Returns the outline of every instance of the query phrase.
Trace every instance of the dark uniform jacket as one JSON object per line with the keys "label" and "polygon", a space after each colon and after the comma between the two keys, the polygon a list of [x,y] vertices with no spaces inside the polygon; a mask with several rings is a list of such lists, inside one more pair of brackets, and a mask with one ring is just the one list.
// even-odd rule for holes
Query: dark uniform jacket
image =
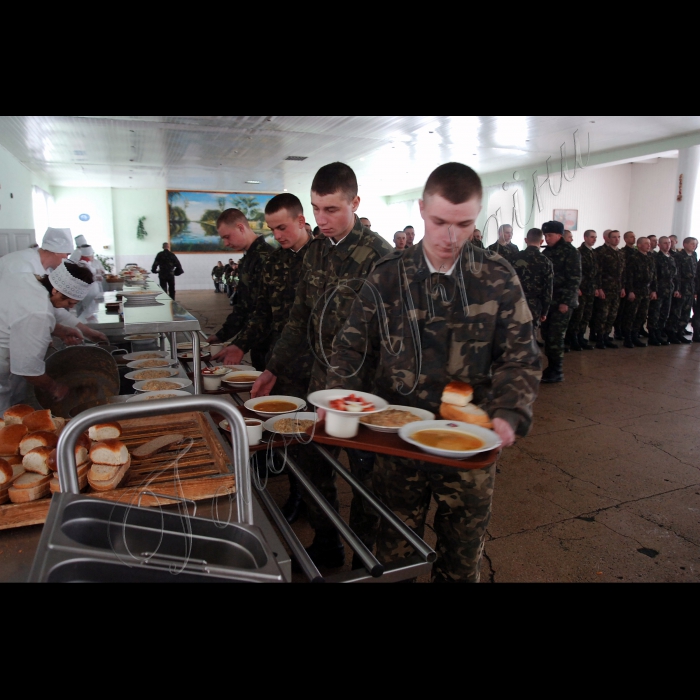
{"label": "dark uniform jacket", "polygon": [[309,392],[325,388],[327,363],[330,359],[333,340],[349,315],[353,300],[376,262],[393,251],[391,245],[378,235],[362,225],[356,215],[354,229],[337,245],[322,234],[313,239],[303,261],[300,280],[288,322],[284,328],[267,364],[267,369],[275,375],[284,375],[294,364],[297,358],[311,347],[315,357]]}
{"label": "dark uniform jacket", "polygon": [[656,268],[654,258],[647,254],[643,254],[636,250],[632,254],[628,254],[626,268],[626,294],[634,293],[636,297],[648,297],[651,291],[656,291]]}
{"label": "dark uniform jacket", "polygon": [[623,279],[625,271],[625,260],[623,252],[606,244],[605,244],[593,250],[598,264],[600,287],[605,292],[606,296],[611,293],[615,293],[619,294],[623,286]]}
{"label": "dark uniform jacket", "polygon": [[548,313],[549,307],[552,301],[553,287],[553,266],[549,258],[542,254],[538,247],[528,245],[526,249],[515,255],[513,260],[512,265],[519,277],[531,312],[535,321]]}
{"label": "dark uniform jacket", "polygon": [[484,248],[483,243],[481,240],[472,240],[471,242],[474,247],[482,249]]}
{"label": "dark uniform jacket", "polygon": [[581,262],[581,279],[580,288],[583,295],[588,296],[594,296],[596,290],[600,288],[600,284],[597,260],[593,250],[584,243],[578,248]]}
{"label": "dark uniform jacket", "polygon": [[566,241],[562,237],[554,246],[545,248],[543,254],[552,262],[554,274],[552,300],[551,304],[556,305],[566,304],[571,309],[578,307],[578,292],[581,280],[581,260],[579,254],[574,246]]}
{"label": "dark uniform jacket", "polygon": [[674,254],[666,255],[659,251],[654,257],[656,268],[656,290],[659,298],[667,298],[672,296],[674,292],[678,290],[677,268]]}
{"label": "dark uniform jacket", "polygon": [[677,268],[679,285],[678,289],[683,297],[695,294],[695,277],[698,260],[695,253],[688,255],[684,249],[675,253],[674,256]]}
{"label": "dark uniform jacket", "polygon": [[164,249],[158,253],[154,261],[151,272],[163,277],[169,277],[178,276],[183,273],[182,267],[176,255],[169,250]]}
{"label": "dark uniform jacket", "polygon": [[511,262],[516,254],[520,252],[518,248],[515,244],[510,243],[503,245],[498,241],[487,248],[489,250],[497,253],[500,255],[510,262]]}
{"label": "dark uniform jacket", "polygon": [[[272,250],[262,236],[258,236],[248,249],[239,264],[237,292],[234,301],[232,310],[221,328],[216,334],[220,340],[225,341],[236,337],[240,332],[244,330],[252,315],[260,293],[263,267],[266,260]],[[252,346],[260,350],[268,348],[264,342],[254,342]]]}
{"label": "dark uniform jacket", "polygon": [[394,253],[378,263],[354,304],[349,318],[336,339],[331,363],[337,370],[328,374],[327,387],[370,390],[393,404],[421,407],[438,414],[444,388],[452,379],[468,383],[474,388],[474,401],[491,415],[508,421],[518,435],[526,435],[532,422],[532,408],[541,375],[540,354],[534,339],[532,320],[518,277],[506,261],[465,243],[456,267],[451,275],[430,272],[420,243],[410,249]]}

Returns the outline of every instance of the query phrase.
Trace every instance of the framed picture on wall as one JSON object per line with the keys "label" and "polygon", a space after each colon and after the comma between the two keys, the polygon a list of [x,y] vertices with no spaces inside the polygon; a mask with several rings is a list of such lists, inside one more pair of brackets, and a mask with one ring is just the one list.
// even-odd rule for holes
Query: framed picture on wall
{"label": "framed picture on wall", "polygon": [[169,230],[171,249],[174,253],[215,253],[221,251],[232,252],[224,246],[216,230],[216,222],[218,217],[226,208],[237,208],[246,216],[252,229],[256,234],[265,236],[267,241],[274,247],[279,247],[265,222],[264,210],[268,201],[278,193],[268,192],[264,193],[167,190],[167,199]]}
{"label": "framed picture on wall", "polygon": [[553,212],[553,220],[564,224],[564,230],[577,231],[578,215],[578,210],[566,209],[555,209]]}

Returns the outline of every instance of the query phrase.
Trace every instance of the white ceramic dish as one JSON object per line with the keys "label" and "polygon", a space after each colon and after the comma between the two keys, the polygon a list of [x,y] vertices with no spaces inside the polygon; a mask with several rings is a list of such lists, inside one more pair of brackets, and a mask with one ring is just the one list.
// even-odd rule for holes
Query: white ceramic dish
{"label": "white ceramic dish", "polygon": [[141,381],[150,381],[148,380],[141,380],[134,376],[150,369],[166,371],[169,373],[166,377],[161,377],[157,379],[166,379],[169,377],[173,377],[179,375],[179,370],[168,367],[162,367],[160,368],[144,368],[125,374],[125,378],[136,382]]}
{"label": "white ceramic dish", "polygon": [[157,390],[156,391],[166,391],[182,389],[185,387],[193,385],[191,379],[185,379],[181,378],[175,379],[161,378],[163,379],[158,379],[138,381],[134,382],[134,389],[137,391],[146,393],[155,391],[154,390],[145,389],[143,386],[151,381],[158,381],[167,382],[170,386],[170,388]]}
{"label": "white ceramic dish", "polygon": [[[392,409],[405,411],[413,414],[422,421],[431,420],[435,419],[435,415],[429,411],[422,409],[412,407],[397,405],[388,405],[385,410],[389,410]],[[389,433],[398,433],[402,426],[396,427],[378,426],[363,422],[360,416],[360,423],[365,427],[376,432]]]}
{"label": "white ceramic dish", "polygon": [[[287,417],[299,411],[303,411],[306,407],[306,402],[302,399],[293,396],[273,395],[250,399],[244,403],[245,407],[259,415],[268,418],[283,415]],[[296,408],[289,411],[273,412],[257,410],[255,406],[268,401],[285,401],[296,404]]]}
{"label": "white ceramic dish", "polygon": [[181,390],[164,390],[160,391],[145,392],[138,394],[127,400],[127,403],[134,402],[150,400],[155,400],[149,397],[160,394],[172,394],[176,396],[192,396],[189,392]]}
{"label": "white ceramic dish", "polygon": [[208,374],[206,375],[202,374],[202,379],[203,387],[205,391],[216,391],[220,389],[222,381],[222,375],[212,375]]}
{"label": "white ceramic dish", "polygon": [[[276,433],[275,424],[279,421],[285,419],[312,420],[315,422],[317,421],[317,414],[314,412],[295,412],[286,414],[278,415],[265,421],[263,427],[270,432]],[[294,432],[296,433],[279,433],[280,435],[291,436],[306,436],[306,433]]]}
{"label": "white ceramic dish", "polygon": [[[327,411],[325,422],[325,429],[329,436],[341,438],[351,438],[357,435],[359,428],[359,418],[363,415],[379,412],[387,408],[388,404],[385,400],[378,396],[365,392],[340,389],[331,389],[314,392],[307,397],[310,403]],[[344,398],[351,394],[355,395],[375,405],[375,411],[352,412],[329,408],[329,402],[335,399]]]}
{"label": "white ceramic dish", "polygon": [[248,371],[253,372],[257,371],[251,366],[247,365],[220,365],[231,372],[237,371],[246,372]]}
{"label": "white ceramic dish", "polygon": [[[194,358],[193,352],[186,352],[182,353],[178,352],[177,356],[181,359],[185,359],[190,360]],[[200,356],[199,354],[200,359],[204,359],[209,358],[211,354],[207,351],[203,352],[200,351]]]}
{"label": "white ceramic dish", "polygon": [[[169,358],[169,353],[165,351],[151,350],[147,350],[145,351],[141,351],[129,353],[122,356],[126,359],[130,361],[136,361],[146,359]],[[154,354],[157,357],[153,357]]]}
{"label": "white ceramic dish", "polygon": [[142,299],[153,298],[153,299],[163,293],[160,291],[152,291],[135,288],[136,289],[124,289],[119,293],[128,298]]}
{"label": "white ceramic dish", "polygon": [[125,336],[123,340],[130,341],[137,341],[156,340],[161,337],[161,333],[155,333],[153,334],[140,334]]}
{"label": "white ceramic dish", "polygon": [[[182,342],[177,344],[177,349],[187,350],[191,350],[192,346],[192,342]],[[209,342],[204,341],[200,341],[200,348],[205,348],[210,346]]]}
{"label": "white ceramic dish", "polygon": [[[174,360],[168,357],[163,358],[149,358],[145,360],[135,361],[128,362],[126,366],[130,369],[144,369],[163,368],[167,368],[177,364],[177,360]],[[152,366],[144,366],[142,362],[147,362],[151,359],[153,359],[161,361],[165,363],[158,367]]]}
{"label": "white ceramic dish", "polygon": [[263,373],[252,369],[245,371],[237,371],[231,372],[222,378],[222,382],[232,386],[241,387],[252,387],[255,381],[237,381],[237,377],[252,376],[258,377]]}
{"label": "white ceramic dish", "polygon": [[[399,437],[423,451],[431,455],[455,459],[461,459],[496,448],[501,445],[501,440],[494,431],[478,426],[463,422],[444,420],[431,420],[411,423],[399,429]],[[417,431],[435,429],[466,433],[483,441],[483,446],[477,449],[461,451],[450,450],[423,445],[410,437]]]}

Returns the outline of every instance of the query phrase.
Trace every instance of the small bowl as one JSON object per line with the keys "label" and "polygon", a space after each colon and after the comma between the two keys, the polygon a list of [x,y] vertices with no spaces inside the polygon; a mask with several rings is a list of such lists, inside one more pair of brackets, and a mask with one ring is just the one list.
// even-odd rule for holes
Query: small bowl
{"label": "small bowl", "polygon": [[255,381],[240,381],[240,378],[243,378],[253,376],[257,379],[263,372],[253,370],[248,371],[238,371],[230,372],[223,377],[223,382],[236,387],[252,387]]}
{"label": "small bowl", "polygon": [[203,385],[205,390],[210,391],[215,391],[219,389],[222,381],[223,375],[206,375],[202,374],[202,379]]}
{"label": "small bowl", "polygon": [[[261,416],[268,418],[285,414],[292,414],[299,411],[303,411],[306,407],[306,402],[298,397],[278,395],[266,396],[247,400],[243,406]],[[269,401],[283,401],[295,404],[295,407],[286,411],[269,411],[259,410],[255,407]]]}

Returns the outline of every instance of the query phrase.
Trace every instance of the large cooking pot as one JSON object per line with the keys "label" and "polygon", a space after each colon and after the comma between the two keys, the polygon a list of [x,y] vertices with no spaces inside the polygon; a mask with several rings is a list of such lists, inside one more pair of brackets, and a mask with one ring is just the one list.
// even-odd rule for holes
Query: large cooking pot
{"label": "large cooking pot", "polygon": [[124,403],[133,398],[133,394],[129,394],[125,395],[119,395],[108,397],[105,399],[96,399],[73,407],[70,411],[70,416],[72,419],[84,411],[97,406],[120,403]]}
{"label": "large cooking pot", "polygon": [[99,399],[105,399],[119,394],[120,382],[118,367],[114,357],[104,349],[92,346],[67,347],[53,354],[46,361],[46,373],[53,379],[69,387],[69,392],[65,398],[58,402],[45,390],[35,388],[35,396],[42,407],[51,409],[53,414],[66,418],[71,417],[71,410],[80,405]]}

